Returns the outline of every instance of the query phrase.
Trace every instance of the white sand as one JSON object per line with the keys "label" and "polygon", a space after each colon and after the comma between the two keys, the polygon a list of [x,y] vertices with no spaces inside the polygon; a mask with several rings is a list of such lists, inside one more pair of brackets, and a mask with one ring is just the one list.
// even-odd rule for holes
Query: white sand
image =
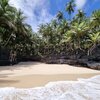
{"label": "white sand", "polygon": [[23,62],[13,66],[0,67],[0,86],[3,87],[13,87],[28,88],[40,86],[42,86],[48,83],[48,82],[55,81],[60,81],[73,80],[77,80],[77,78],[88,78],[92,76],[99,75],[100,75],[100,71],[89,69],[88,68],[76,67],[64,64],[60,65],[62,64],[47,64],[36,62],[24,62],[23,64]]}
{"label": "white sand", "polygon": [[22,62],[17,65],[5,67],[0,68],[0,74],[9,74],[6,76],[16,76],[31,75],[42,75],[40,74],[45,75],[51,75],[66,74],[89,74],[93,73],[96,74],[94,73],[98,74],[96,73],[100,74],[100,71],[90,69],[81,67],[76,67],[64,64],[47,64],[36,62]]}

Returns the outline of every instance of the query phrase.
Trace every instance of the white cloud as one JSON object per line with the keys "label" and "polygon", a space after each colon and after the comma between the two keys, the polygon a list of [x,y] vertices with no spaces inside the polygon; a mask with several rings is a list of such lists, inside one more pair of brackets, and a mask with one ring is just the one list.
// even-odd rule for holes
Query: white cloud
{"label": "white cloud", "polygon": [[10,0],[10,2],[9,3],[17,8],[22,10],[27,18],[27,23],[31,25],[34,31],[37,31],[37,27],[39,24],[49,22],[53,17],[49,12],[49,1],[47,0]]}
{"label": "white cloud", "polygon": [[75,1],[77,8],[77,9],[81,9],[85,6],[86,2],[86,0],[75,0]]}

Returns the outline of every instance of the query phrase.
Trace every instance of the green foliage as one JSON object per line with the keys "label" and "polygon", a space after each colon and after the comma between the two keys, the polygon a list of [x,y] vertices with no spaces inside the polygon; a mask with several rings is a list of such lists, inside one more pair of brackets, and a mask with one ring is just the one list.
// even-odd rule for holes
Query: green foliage
{"label": "green foliage", "polygon": [[58,21],[59,20],[63,19],[63,13],[60,11],[59,11],[56,17],[57,17]]}
{"label": "green foliage", "polygon": [[[0,47],[6,48],[4,47],[6,47],[10,49],[16,50],[19,58],[22,57],[37,57],[35,56],[43,57],[46,55],[58,54],[59,55],[63,53],[66,54],[66,53],[75,52],[75,54],[77,50],[86,51],[84,52],[88,54],[88,50],[91,53],[97,45],[98,44],[100,44],[100,10],[93,11],[92,16],[91,14],[90,18],[85,15],[84,11],[80,10],[78,10],[78,12],[72,19],[72,21],[70,17],[70,20],[65,19],[64,15],[60,10],[58,13],[55,20],[53,20],[49,23],[43,24],[39,26],[39,30],[37,33],[33,33],[31,26],[25,23],[26,18],[21,10],[17,10],[16,8],[9,5],[8,0],[0,0]],[[74,0],[72,0],[66,4],[66,10],[70,16],[74,11],[75,5],[76,7]]]}
{"label": "green foliage", "polygon": [[71,15],[74,11],[75,6],[76,8],[76,3],[75,5],[74,0],[69,0],[71,1],[67,3],[66,6],[66,10],[70,16],[70,21],[71,19]]}

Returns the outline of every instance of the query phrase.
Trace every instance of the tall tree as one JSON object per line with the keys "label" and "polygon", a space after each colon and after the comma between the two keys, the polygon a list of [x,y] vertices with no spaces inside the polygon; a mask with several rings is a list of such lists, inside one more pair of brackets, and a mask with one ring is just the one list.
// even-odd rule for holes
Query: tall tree
{"label": "tall tree", "polygon": [[[91,55],[92,51],[96,48],[97,44],[100,44],[100,32],[96,32],[96,33],[89,34],[89,41],[90,45],[88,51],[88,55]],[[88,43],[88,42],[87,41],[87,43]]]}
{"label": "tall tree", "polygon": [[56,16],[58,20],[59,21],[63,19],[63,14],[60,10],[57,14],[57,16]]}
{"label": "tall tree", "polygon": [[85,15],[84,11],[83,11],[79,9],[77,14],[76,15],[76,21],[77,19],[79,23],[84,20],[85,16]]}
{"label": "tall tree", "polygon": [[82,45],[84,41],[85,37],[87,34],[87,33],[89,30],[88,24],[84,21],[85,22],[77,23],[77,22],[72,25],[70,30],[66,33],[68,43],[70,41],[73,45],[73,49],[80,49],[80,51],[83,47],[83,45]]}
{"label": "tall tree", "polygon": [[66,4],[66,10],[68,13],[70,17],[70,22],[71,20],[71,15],[74,11],[74,9],[76,5],[74,1],[75,0],[72,0]]}
{"label": "tall tree", "polygon": [[90,19],[91,19],[91,23],[92,27],[96,27],[94,28],[99,27],[100,27],[100,9],[98,10],[93,11],[92,16]]}

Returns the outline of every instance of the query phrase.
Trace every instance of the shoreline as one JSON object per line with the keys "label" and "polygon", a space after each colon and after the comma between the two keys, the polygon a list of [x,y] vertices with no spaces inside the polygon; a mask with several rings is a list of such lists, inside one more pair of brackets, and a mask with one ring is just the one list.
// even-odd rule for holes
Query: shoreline
{"label": "shoreline", "polygon": [[25,88],[31,88],[43,86],[49,82],[62,81],[75,81],[79,78],[90,78],[97,75],[100,75],[100,71],[95,70],[86,68],[70,66],[71,65],[59,64],[46,64],[38,62],[22,62],[17,65],[11,66],[1,67],[0,70],[0,87],[8,87]]}
{"label": "shoreline", "polygon": [[3,87],[8,87],[23,88],[29,88],[42,87],[48,83],[50,82],[65,81],[76,81],[81,78],[87,79],[88,78],[94,77],[95,76],[100,75],[100,74],[82,74],[72,75],[74,74],[70,75],[72,74],[67,75],[69,74],[66,74],[62,75],[29,75],[21,76],[9,77],[5,79],[0,79],[0,88]]}

